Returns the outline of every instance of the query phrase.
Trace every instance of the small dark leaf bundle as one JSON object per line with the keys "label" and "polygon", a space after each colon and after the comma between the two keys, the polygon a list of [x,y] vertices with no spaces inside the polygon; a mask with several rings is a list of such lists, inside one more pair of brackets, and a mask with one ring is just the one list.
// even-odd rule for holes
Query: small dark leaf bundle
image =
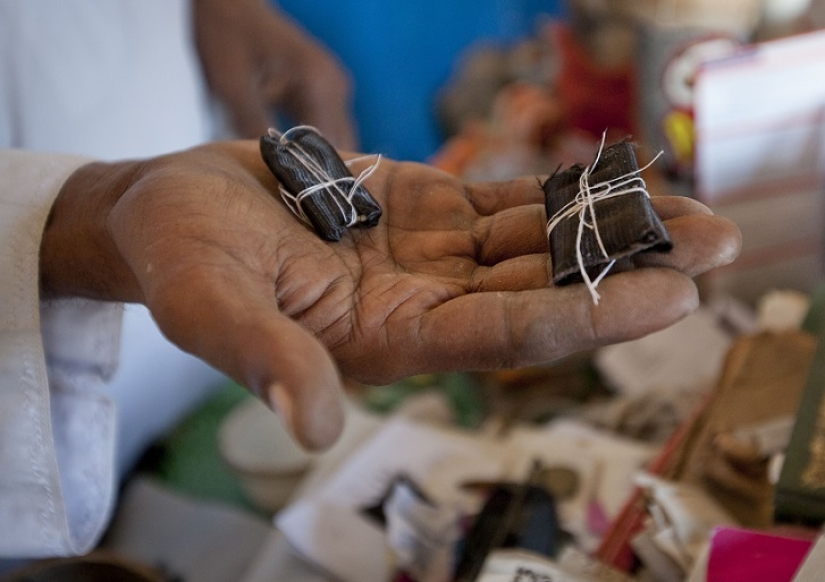
{"label": "small dark leaf bundle", "polygon": [[[653,209],[646,191],[629,191],[620,196],[597,199],[593,205],[594,216],[585,208],[583,219],[589,224],[595,224],[607,255],[602,252],[594,229],[584,227],[580,246],[583,264],[588,277],[595,278],[607,264],[614,260],[620,262],[640,252],[647,251],[667,252],[672,249],[673,244],[663,223]],[[583,281],[581,268],[577,255],[577,242],[580,217],[576,214],[563,219],[548,235],[553,266],[553,280],[557,286]],[[632,144],[622,141],[604,149],[589,180],[589,184],[598,184],[624,177],[638,175],[639,170]],[[585,169],[583,165],[575,165],[564,171],[555,173],[543,184],[547,217],[549,221],[575,200],[580,190],[580,179]],[[628,265],[617,264],[615,271],[626,269]],[[644,185],[639,177],[634,185]]]}
{"label": "small dark leaf bundle", "polygon": [[305,216],[321,238],[330,241],[339,241],[349,226],[371,227],[377,225],[382,212],[381,207],[362,184],[354,185],[356,181],[346,165],[333,147],[320,133],[309,127],[296,127],[284,134],[288,139],[265,135],[260,138],[260,150],[264,161],[281,185],[297,202],[286,202],[297,214]]}

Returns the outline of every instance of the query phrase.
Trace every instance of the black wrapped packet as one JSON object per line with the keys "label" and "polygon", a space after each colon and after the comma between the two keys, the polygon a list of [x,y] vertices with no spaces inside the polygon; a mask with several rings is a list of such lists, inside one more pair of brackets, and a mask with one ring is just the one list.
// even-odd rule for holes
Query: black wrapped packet
{"label": "black wrapped packet", "polygon": [[352,226],[372,227],[377,224],[382,213],[381,207],[368,191],[351,173],[336,151],[317,130],[308,126],[298,126],[281,135],[271,130],[269,135],[260,137],[260,149],[263,160],[281,185],[284,200],[294,213],[312,225],[321,238],[330,241],[339,241],[346,229]]}
{"label": "black wrapped packet", "polygon": [[[564,171],[555,173],[543,185],[548,223],[548,238],[553,266],[553,280],[556,285],[565,285],[583,281],[583,269],[590,281],[595,280],[610,263],[615,260],[614,270],[622,270],[634,254],[648,251],[669,252],[673,244],[663,223],[653,209],[637,163],[632,143],[620,142],[603,149],[590,170],[581,165],[575,165]],[[582,190],[582,176],[587,171],[591,172],[586,181],[592,195],[592,208],[580,194]],[[581,238],[579,243],[580,221],[582,221]]]}
{"label": "black wrapped packet", "polygon": [[556,501],[546,487],[540,483],[540,477],[544,468],[540,462],[535,460],[526,481],[519,483],[500,482],[494,486],[464,541],[462,551],[455,568],[453,582],[473,582],[477,579],[489,554],[498,548],[515,548],[555,558],[560,548],[562,535],[556,511]]}

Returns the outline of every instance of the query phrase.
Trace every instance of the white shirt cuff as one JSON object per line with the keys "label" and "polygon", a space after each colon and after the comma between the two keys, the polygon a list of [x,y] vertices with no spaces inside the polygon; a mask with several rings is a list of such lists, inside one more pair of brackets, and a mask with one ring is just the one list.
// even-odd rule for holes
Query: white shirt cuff
{"label": "white shirt cuff", "polygon": [[[44,308],[44,330],[48,348],[44,350],[39,292],[39,251],[43,229],[54,198],[69,174],[90,160],[74,156],[0,150],[0,363],[0,556],[29,557],[85,553],[93,547],[107,524],[113,503],[114,408],[109,401],[95,391],[101,376],[111,372],[116,360],[117,344],[108,339],[119,332],[119,305],[88,302],[59,302]],[[72,328],[84,341],[65,346]],[[59,366],[47,370],[46,353],[53,357]]]}

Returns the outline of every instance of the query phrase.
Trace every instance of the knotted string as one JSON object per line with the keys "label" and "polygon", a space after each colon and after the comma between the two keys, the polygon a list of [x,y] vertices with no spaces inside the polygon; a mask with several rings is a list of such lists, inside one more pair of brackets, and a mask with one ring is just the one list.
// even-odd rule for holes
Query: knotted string
{"label": "knotted string", "polygon": [[302,129],[318,130],[310,126],[304,125],[294,127],[282,133],[273,128],[268,129],[269,136],[278,140],[287,147],[298,162],[308,170],[318,183],[303,190],[296,194],[289,192],[280,184],[279,189],[282,199],[294,214],[306,223],[310,222],[302,207],[302,203],[305,198],[317,192],[326,190],[330,188],[334,189],[340,196],[329,195],[341,213],[346,227],[350,227],[364,220],[364,216],[359,215],[355,206],[352,201],[359,186],[377,170],[381,160],[381,154],[362,156],[351,159],[344,162],[347,167],[354,163],[370,157],[375,157],[376,161],[363,170],[357,177],[349,176],[333,178],[318,161],[298,144],[290,139],[290,135],[295,131]]}
{"label": "knotted string", "polygon": [[598,285],[616,263],[615,259],[609,261],[595,278],[591,279],[585,266],[582,247],[584,228],[592,230],[603,258],[610,259],[602,240],[595,214],[594,207],[596,202],[636,192],[640,192],[649,197],[646,185],[640,174],[657,160],[664,152],[659,152],[648,164],[641,168],[617,177],[594,184],[590,184],[590,178],[599,162],[604,148],[606,136],[606,131],[602,136],[599,148],[593,163],[584,169],[579,179],[579,190],[576,196],[549,219],[547,225],[547,237],[562,221],[578,215],[578,225],[576,243],[576,253],[580,274],[596,306],[601,297],[597,290]]}

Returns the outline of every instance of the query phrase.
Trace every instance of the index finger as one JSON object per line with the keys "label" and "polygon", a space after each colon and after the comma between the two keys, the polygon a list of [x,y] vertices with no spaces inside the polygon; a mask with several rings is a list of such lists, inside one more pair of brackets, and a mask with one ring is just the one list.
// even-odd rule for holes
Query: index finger
{"label": "index finger", "polygon": [[602,299],[596,306],[584,285],[506,292],[468,293],[447,302],[429,312],[415,329],[418,351],[408,353],[406,363],[411,368],[430,371],[471,370],[520,367],[545,363],[572,353],[608,344],[637,338],[671,325],[698,307],[698,292],[691,278],[673,269],[640,269],[618,274],[603,281],[599,289]]}

